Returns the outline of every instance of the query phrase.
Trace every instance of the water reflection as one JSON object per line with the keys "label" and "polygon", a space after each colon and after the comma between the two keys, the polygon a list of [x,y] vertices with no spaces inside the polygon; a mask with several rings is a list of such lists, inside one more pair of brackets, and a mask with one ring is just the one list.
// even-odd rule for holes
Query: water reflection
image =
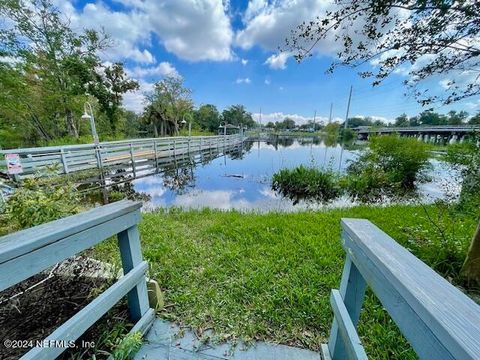
{"label": "water reflection", "polygon": [[[342,164],[340,165],[341,147],[335,144],[331,145],[318,138],[301,138],[285,137],[263,141],[247,142],[241,147],[230,151],[225,154],[219,153],[183,161],[179,161],[164,168],[160,173],[138,179],[133,182],[135,191],[148,195],[150,199],[145,204],[146,208],[164,207],[201,208],[207,207],[225,210],[233,209],[263,211],[295,211],[303,209],[315,209],[327,207],[344,207],[356,204],[344,196],[327,205],[304,202],[295,205],[289,200],[278,195],[270,188],[272,174],[283,168],[293,168],[302,164],[344,171],[348,161],[354,159],[358,154],[358,147],[344,148]],[[449,176],[450,172],[440,161],[434,161],[433,182],[419,186],[422,195],[432,200],[443,196],[443,192],[440,188],[440,181],[453,181]]]}

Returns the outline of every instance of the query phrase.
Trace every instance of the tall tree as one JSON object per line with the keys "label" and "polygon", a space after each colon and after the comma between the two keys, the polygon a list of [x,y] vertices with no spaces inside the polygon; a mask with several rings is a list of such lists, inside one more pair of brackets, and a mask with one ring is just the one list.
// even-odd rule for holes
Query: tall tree
{"label": "tall tree", "polygon": [[220,117],[220,113],[214,105],[210,104],[206,104],[200,106],[194,113],[194,119],[197,124],[203,129],[210,130],[208,131],[216,132],[221,122]]}
{"label": "tall tree", "polygon": [[410,124],[410,122],[408,116],[404,113],[403,113],[395,119],[395,121],[394,126],[399,127],[409,126]]}
{"label": "tall tree", "polygon": [[83,85],[75,71],[79,62],[84,62],[94,66],[98,61],[97,51],[105,47],[104,37],[100,37],[95,31],[88,30],[79,35],[74,33],[66,20],[62,19],[60,12],[52,4],[49,0],[33,0],[29,1],[13,0],[5,0],[0,3],[0,14],[11,21],[0,35],[3,54],[23,62],[25,70],[35,78],[45,92],[44,97],[46,105],[56,112],[63,114],[66,128],[69,134],[78,137],[78,131],[73,114],[75,103],[74,97],[84,93]]}
{"label": "tall tree", "polygon": [[256,124],[250,112],[249,113],[243,105],[233,105],[228,108],[223,110],[222,114],[222,118],[224,122],[234,125],[239,126],[241,125],[248,128],[254,128]]}
{"label": "tall tree", "polygon": [[468,113],[465,111],[460,111],[458,112],[453,110],[449,112],[448,113],[448,119],[447,121],[448,125],[460,125],[464,124],[468,116]]}
{"label": "tall tree", "polygon": [[123,94],[127,93],[127,92],[139,89],[139,83],[136,81],[128,78],[126,74],[122,63],[115,63],[111,65],[100,65],[92,75],[93,77],[92,81],[87,82],[87,89],[89,93],[97,98],[100,106],[101,111],[105,113],[109,121],[113,133],[116,133],[119,117],[118,113],[123,99]]}
{"label": "tall tree", "polygon": [[[480,29],[480,1],[418,0],[335,0],[333,10],[299,25],[286,42],[285,50],[293,52],[298,62],[310,55],[317,44],[331,36],[339,46],[338,60],[333,62],[329,70],[332,71],[340,65],[355,66],[374,61],[378,65],[371,71],[363,71],[359,74],[364,77],[373,77],[373,85],[378,85],[387,77],[400,67],[409,69],[409,80],[405,81],[417,97],[419,102],[423,105],[438,101],[447,104],[480,94],[480,78],[477,73],[480,63],[480,48],[478,40]],[[421,82],[435,74],[450,74],[451,78],[446,83],[447,90],[438,95],[421,88]]]}
{"label": "tall tree", "polygon": [[[118,63],[109,66],[103,65],[99,56],[99,52],[109,47],[111,43],[106,34],[87,29],[78,34],[71,29],[69,22],[53,4],[51,0],[1,0],[0,5],[0,15],[6,20],[0,36],[0,55],[12,61],[8,68],[0,65],[1,78],[15,75],[23,80],[18,84],[8,80],[4,85],[9,94],[18,92],[21,96],[10,96],[8,105],[17,108],[23,117],[23,121],[31,125],[44,140],[68,134],[75,137],[79,135],[79,116],[82,110],[82,104],[87,98],[87,92],[99,101],[100,109],[107,117],[114,133],[119,119],[118,109],[121,105],[122,96],[125,92],[138,89],[138,83],[127,78],[122,64]],[[23,86],[22,92],[18,91],[19,86]],[[5,110],[3,106],[0,110],[0,115]]]}
{"label": "tall tree", "polygon": [[147,95],[147,106],[144,115],[144,120],[153,126],[155,137],[166,135],[174,135],[178,134],[180,121],[184,118],[184,116],[192,111],[193,107],[193,103],[191,97],[191,90],[183,85],[183,78],[176,76],[169,76],[155,84],[154,92]]}
{"label": "tall tree", "polygon": [[480,112],[478,112],[478,113],[470,118],[468,122],[469,125],[480,125]]}

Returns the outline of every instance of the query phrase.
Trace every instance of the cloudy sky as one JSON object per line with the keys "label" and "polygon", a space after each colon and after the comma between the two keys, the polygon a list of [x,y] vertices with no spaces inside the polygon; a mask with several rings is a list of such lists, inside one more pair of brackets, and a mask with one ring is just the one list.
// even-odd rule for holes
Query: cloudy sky
{"label": "cloudy sky", "polygon": [[[401,70],[386,80],[383,86],[372,89],[367,80],[360,79],[354,69],[342,68],[331,74],[324,74],[334,56],[337,45],[331,41],[323,42],[316,50],[313,57],[299,64],[286,54],[279,54],[277,50],[292,29],[301,22],[322,14],[329,5],[330,0],[223,0],[69,0],[57,0],[57,4],[63,13],[70,18],[73,28],[104,28],[116,44],[102,55],[105,61],[123,61],[130,75],[140,82],[142,90],[125,96],[125,107],[138,112],[143,108],[143,93],[152,89],[152,84],[164,76],[173,74],[183,76],[186,85],[193,90],[195,104],[214,103],[220,110],[232,104],[243,104],[258,117],[261,108],[263,121],[280,120],[288,114],[300,123],[312,117],[316,110],[319,119],[328,119],[330,104],[333,103],[333,118],[343,118],[345,114],[349,87],[353,86],[351,114],[391,119],[404,112],[410,115],[416,115],[421,109],[411,97],[405,97],[401,83],[408,73]],[[480,109],[480,99],[471,99],[451,107],[442,107],[437,110],[443,112],[453,109],[464,109],[472,113]],[[442,79],[433,79],[428,87],[442,91]]]}

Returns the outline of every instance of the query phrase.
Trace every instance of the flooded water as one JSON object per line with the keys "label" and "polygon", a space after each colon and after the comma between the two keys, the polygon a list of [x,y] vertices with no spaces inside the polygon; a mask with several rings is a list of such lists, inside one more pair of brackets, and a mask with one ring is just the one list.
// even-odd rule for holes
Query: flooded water
{"label": "flooded water", "polygon": [[[302,164],[331,169],[344,172],[349,160],[358,156],[360,150],[348,149],[342,150],[340,145],[327,146],[323,141],[310,138],[298,139],[288,138],[275,142],[261,141],[245,143],[242,148],[232,152],[202,161],[197,164],[187,163],[168,169],[161,173],[138,179],[133,182],[135,191],[148,195],[149,199],[145,204],[146,208],[164,207],[201,208],[206,207],[225,210],[230,209],[264,211],[297,211],[303,209],[314,209],[324,207],[339,207],[355,205],[349,198],[341,198],[327,205],[304,202],[294,205],[292,201],[282,197],[271,190],[271,179],[273,174],[283,168],[293,168]],[[453,180],[450,169],[442,163],[433,159],[432,182],[420,186],[422,201],[429,201],[444,196],[445,184],[450,184]]]}

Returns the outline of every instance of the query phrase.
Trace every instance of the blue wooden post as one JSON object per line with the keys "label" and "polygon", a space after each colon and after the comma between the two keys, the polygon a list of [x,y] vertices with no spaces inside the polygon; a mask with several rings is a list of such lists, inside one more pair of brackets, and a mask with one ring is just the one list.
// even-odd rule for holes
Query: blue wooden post
{"label": "blue wooden post", "polygon": [[[142,257],[138,227],[135,225],[123,231],[118,234],[118,242],[121,256],[124,275],[131,271],[134,267],[142,262]],[[139,321],[142,317],[149,309],[148,296],[145,277],[127,294],[129,310],[132,321]]]}
{"label": "blue wooden post", "polygon": [[[367,284],[348,254],[347,254],[342,276],[340,287],[340,294],[354,326],[356,326],[358,322],[365,294]],[[345,350],[345,345],[339,333],[338,325],[336,319],[334,318],[328,345],[330,355],[332,359],[344,359],[348,357]]]}

